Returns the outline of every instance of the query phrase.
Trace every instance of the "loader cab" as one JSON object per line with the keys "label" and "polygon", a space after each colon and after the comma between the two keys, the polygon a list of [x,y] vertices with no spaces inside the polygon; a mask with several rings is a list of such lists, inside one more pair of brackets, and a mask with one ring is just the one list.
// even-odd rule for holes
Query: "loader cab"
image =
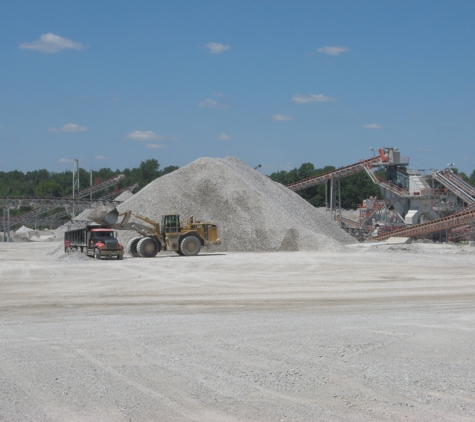
{"label": "loader cab", "polygon": [[166,233],[178,233],[181,231],[180,224],[179,215],[163,215],[162,217],[161,232],[162,235]]}

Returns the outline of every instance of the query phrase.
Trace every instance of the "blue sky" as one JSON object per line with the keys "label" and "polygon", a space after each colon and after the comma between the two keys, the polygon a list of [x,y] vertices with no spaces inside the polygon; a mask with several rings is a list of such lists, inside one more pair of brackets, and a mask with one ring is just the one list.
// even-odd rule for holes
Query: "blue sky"
{"label": "blue sky", "polygon": [[398,147],[403,156],[410,156],[412,169],[445,168],[449,162],[469,175],[475,168],[475,1],[463,1],[383,1],[259,1],[178,1],[4,1],[0,2],[0,171],[47,169],[51,171],[71,170],[73,159],[78,158],[80,166],[88,170],[109,167],[114,170],[135,167],[148,158],[157,158],[162,168],[168,165],[184,166],[198,158],[236,156],[266,174],[311,162],[318,168],[326,165],[343,166],[373,156],[369,148]]}

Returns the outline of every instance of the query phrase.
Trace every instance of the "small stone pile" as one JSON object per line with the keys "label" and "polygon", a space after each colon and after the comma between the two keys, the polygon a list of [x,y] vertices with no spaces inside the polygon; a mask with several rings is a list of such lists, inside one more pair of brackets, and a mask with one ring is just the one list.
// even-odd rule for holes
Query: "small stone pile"
{"label": "small stone pile", "polygon": [[[218,225],[218,232],[223,244],[216,250],[229,251],[283,251],[316,250],[334,251],[341,250],[343,245],[357,242],[334,222],[291,190],[255,170],[236,158],[228,157],[223,159],[201,158],[188,165],[155,180],[118,207],[119,213],[128,210],[160,222],[162,214],[179,214],[183,221],[193,215],[195,220],[211,222]],[[137,235],[133,232],[120,232],[119,237],[123,243]]]}
{"label": "small stone pile", "polygon": [[42,242],[55,241],[57,240],[54,231],[46,229],[42,230],[37,230],[29,228],[25,226],[22,226],[12,234],[12,241],[17,242]]}

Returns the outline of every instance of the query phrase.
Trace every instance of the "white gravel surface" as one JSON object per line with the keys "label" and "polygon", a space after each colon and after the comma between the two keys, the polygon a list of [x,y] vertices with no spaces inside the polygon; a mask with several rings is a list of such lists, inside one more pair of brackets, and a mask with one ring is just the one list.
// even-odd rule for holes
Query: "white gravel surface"
{"label": "white gravel surface", "polygon": [[474,248],[442,245],[363,245],[336,252],[210,253],[188,258],[166,253],[150,259],[96,260],[77,254],[63,255],[61,244],[0,243],[0,421],[217,421],[475,421],[475,311]]}
{"label": "white gravel surface", "polygon": [[[222,159],[218,158],[201,158],[186,166],[155,180],[118,207],[121,212],[128,210],[161,222],[161,214],[179,214],[185,219],[193,215],[198,220],[212,222],[218,225],[219,235],[223,242],[222,246],[213,250],[230,251],[280,251],[319,250],[334,251],[341,250],[343,244],[357,242],[336,224],[298,195],[282,185],[274,182],[268,177],[258,172],[233,156]],[[124,244],[135,233],[120,233]]]}

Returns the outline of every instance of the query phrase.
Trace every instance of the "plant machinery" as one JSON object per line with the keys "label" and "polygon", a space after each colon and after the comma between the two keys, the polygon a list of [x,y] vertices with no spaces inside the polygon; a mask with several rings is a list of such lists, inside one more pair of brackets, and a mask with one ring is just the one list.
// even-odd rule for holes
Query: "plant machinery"
{"label": "plant machinery", "polygon": [[[115,208],[103,215],[94,215],[94,211],[89,217],[90,219],[101,224],[107,224],[111,229],[118,230],[133,230],[141,235],[130,239],[127,245],[127,252],[134,257],[154,257],[161,251],[174,251],[178,254],[184,256],[194,256],[198,254],[202,247],[222,244],[219,238],[216,224],[206,222],[196,221],[192,215],[182,226],[179,214],[168,214],[162,216],[161,224],[147,217],[142,216],[131,211],[121,213]],[[129,222],[132,216],[148,224],[147,225],[137,222]]]}

